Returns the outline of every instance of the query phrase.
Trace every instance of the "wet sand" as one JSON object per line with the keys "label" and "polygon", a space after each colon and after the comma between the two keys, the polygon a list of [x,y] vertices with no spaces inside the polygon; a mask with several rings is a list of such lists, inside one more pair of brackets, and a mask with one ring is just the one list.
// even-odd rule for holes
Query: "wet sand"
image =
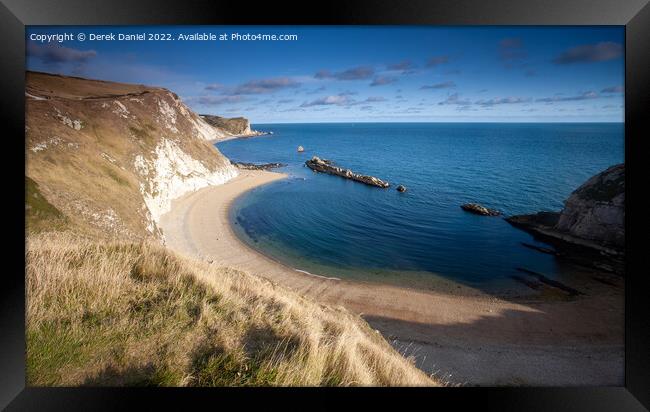
{"label": "wet sand", "polygon": [[163,216],[160,223],[168,246],[178,252],[255,274],[323,303],[342,306],[364,317],[372,327],[378,330],[405,356],[414,356],[418,367],[453,383],[472,385],[609,385],[622,386],[624,381],[624,314],[622,278],[610,277],[607,285],[589,280],[589,274],[577,286],[587,293],[577,298],[564,298],[559,291],[547,291],[538,298],[514,299],[497,296],[441,279],[432,291],[374,283],[344,280],[326,276],[316,276],[295,270],[257,252],[238,239],[230,225],[228,211],[234,200],[250,189],[284,178],[283,174],[265,171],[241,170],[238,177],[223,185],[210,187],[188,194],[174,201],[170,212]]}

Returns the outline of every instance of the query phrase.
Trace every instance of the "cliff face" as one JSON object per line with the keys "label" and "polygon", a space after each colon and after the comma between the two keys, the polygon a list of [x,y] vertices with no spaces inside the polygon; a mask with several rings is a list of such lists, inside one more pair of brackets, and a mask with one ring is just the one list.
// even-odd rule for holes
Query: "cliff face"
{"label": "cliff face", "polygon": [[251,136],[259,134],[251,129],[249,120],[243,117],[229,118],[211,115],[200,115],[206,122],[220,131],[223,136],[219,136],[222,138],[236,136]]}
{"label": "cliff face", "polygon": [[556,229],[570,234],[577,237],[612,245],[622,248],[625,243],[625,229],[624,225],[625,217],[625,167],[623,163],[609,168],[591,178],[572,193],[565,202],[565,206],[560,215]]}
{"label": "cliff face", "polygon": [[506,219],[509,223],[527,230],[550,237],[600,250],[615,251],[623,251],[625,244],[625,167],[623,163],[611,167],[589,179],[571,194],[565,202],[565,208],[560,212],[542,212],[532,215],[526,215],[512,216]]}
{"label": "cliff face", "polygon": [[67,217],[71,226],[87,233],[130,238],[163,237],[157,226],[159,217],[169,210],[172,200],[188,192],[209,185],[221,184],[237,175],[237,169],[208,142],[219,138],[219,130],[211,126],[181,102],[178,96],[166,89],[28,72],[26,76],[26,130],[27,176],[35,181],[42,196]]}

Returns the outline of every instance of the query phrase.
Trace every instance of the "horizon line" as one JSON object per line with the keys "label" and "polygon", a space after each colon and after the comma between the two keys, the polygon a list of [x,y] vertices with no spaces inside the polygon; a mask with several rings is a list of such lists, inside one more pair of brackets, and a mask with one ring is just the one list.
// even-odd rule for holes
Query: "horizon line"
{"label": "horizon line", "polygon": [[[270,122],[250,122],[251,125],[258,124],[345,124],[358,123],[371,124],[375,123],[390,124],[464,124],[469,123],[482,124],[486,123],[495,124],[569,124],[625,124],[625,121],[297,121],[299,122],[284,121],[276,122],[272,121]],[[241,117],[247,118],[244,116],[236,116]]]}

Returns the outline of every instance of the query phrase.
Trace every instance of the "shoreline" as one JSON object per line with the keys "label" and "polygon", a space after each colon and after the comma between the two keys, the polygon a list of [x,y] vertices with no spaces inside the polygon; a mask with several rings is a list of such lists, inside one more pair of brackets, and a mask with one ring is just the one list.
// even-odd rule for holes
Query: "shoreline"
{"label": "shoreline", "polygon": [[166,245],[177,252],[258,275],[320,302],[331,305],[340,305],[361,316],[405,356],[415,356],[417,366],[429,373],[438,372],[438,376],[454,383],[480,385],[622,385],[624,376],[623,349],[624,325],[622,289],[608,292],[602,288],[592,296],[566,301],[514,302],[447,280],[437,290],[419,290],[385,284],[327,278],[287,266],[253,249],[238,238],[230,224],[228,211],[237,198],[252,189],[288,177],[281,173],[242,169],[239,176],[223,185],[209,187],[193,192],[173,201],[171,211],[161,218],[160,224],[166,239]]}

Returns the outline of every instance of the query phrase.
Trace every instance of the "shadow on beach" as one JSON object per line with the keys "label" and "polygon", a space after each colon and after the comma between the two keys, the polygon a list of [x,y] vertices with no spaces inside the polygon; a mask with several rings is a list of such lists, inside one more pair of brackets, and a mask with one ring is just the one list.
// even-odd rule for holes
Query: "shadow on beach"
{"label": "shadow on beach", "polygon": [[624,382],[624,339],[622,302],[610,299],[588,306],[600,306],[600,312],[588,310],[578,310],[574,307],[559,308],[547,306],[546,311],[533,308],[529,311],[507,309],[497,314],[488,313],[469,323],[428,324],[374,316],[364,316],[365,320],[374,328],[380,331],[399,353],[414,359],[416,366],[428,373],[454,384],[484,386],[621,386]]}

